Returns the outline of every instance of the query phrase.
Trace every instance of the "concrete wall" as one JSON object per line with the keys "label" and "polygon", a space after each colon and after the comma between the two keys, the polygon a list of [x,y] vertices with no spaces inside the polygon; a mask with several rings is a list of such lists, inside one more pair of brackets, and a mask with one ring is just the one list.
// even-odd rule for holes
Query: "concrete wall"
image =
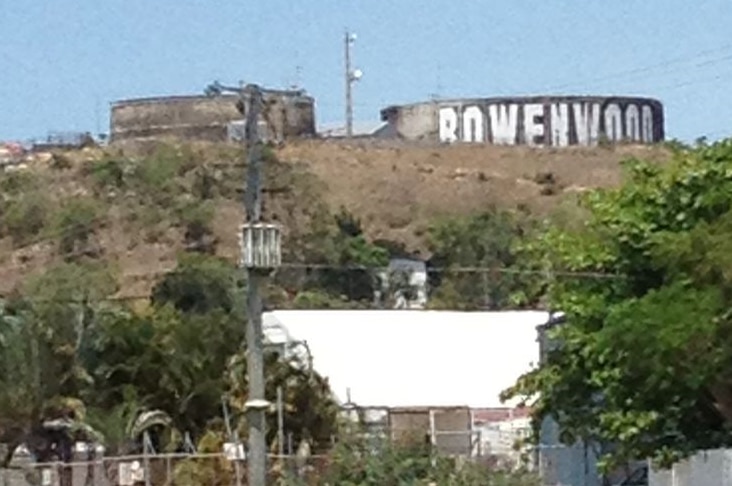
{"label": "concrete wall", "polygon": [[[134,139],[144,139],[169,137],[193,140],[223,141],[228,138],[230,123],[242,120],[242,114],[236,109],[237,96],[208,97],[204,96],[183,96],[126,100],[112,104],[110,127],[111,142]],[[314,99],[299,92],[276,92],[272,94],[265,94],[265,100],[269,107],[268,123],[263,120],[259,123],[266,124],[269,135],[276,139],[315,135],[315,122]]]}
{"label": "concrete wall", "polygon": [[655,143],[664,140],[664,116],[662,104],[657,100],[645,98],[624,97],[546,96],[542,97],[522,97],[442,100],[402,106],[392,106],[381,111],[382,120],[388,122],[401,137],[410,140],[428,140],[446,143],[486,143],[500,145],[561,146],[594,146],[602,141],[615,142]]}

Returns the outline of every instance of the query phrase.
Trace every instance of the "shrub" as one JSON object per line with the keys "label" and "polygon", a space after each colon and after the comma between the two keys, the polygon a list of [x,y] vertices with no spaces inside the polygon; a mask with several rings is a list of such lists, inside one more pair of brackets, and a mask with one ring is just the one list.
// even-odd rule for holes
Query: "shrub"
{"label": "shrub", "polygon": [[159,191],[166,192],[172,188],[174,180],[178,171],[177,161],[173,159],[156,160],[145,160],[138,165],[135,170],[135,178],[139,185],[148,192],[155,192]]}
{"label": "shrub", "polygon": [[[427,486],[431,484],[461,486],[538,486],[541,482],[535,474],[492,470],[487,467],[473,463],[468,460],[463,462],[452,458],[437,456],[427,444],[414,443],[404,444],[391,444],[383,440],[366,440],[362,438],[345,439],[338,444],[329,456],[327,466],[317,484],[347,485],[359,486],[408,484],[418,486]],[[316,484],[295,477],[291,474],[281,483],[288,485]]]}
{"label": "shrub", "polygon": [[126,185],[124,166],[125,163],[115,159],[107,159],[92,163],[87,170],[88,174],[92,177],[95,185],[99,188],[107,189],[112,188],[123,189]]}
{"label": "shrub", "polygon": [[27,193],[39,187],[39,178],[34,174],[27,171],[15,171],[5,173],[0,179],[0,191],[5,195],[18,195]]}
{"label": "shrub", "polygon": [[188,149],[177,149],[170,147],[160,147],[152,155],[143,161],[135,168],[134,177],[140,191],[145,193],[157,200],[164,195],[168,196],[177,192],[179,188],[177,179],[196,167],[195,155]]}
{"label": "shrub", "polygon": [[212,199],[216,196],[218,183],[215,176],[209,168],[201,165],[195,172],[194,176],[195,176],[192,187],[192,193],[196,198],[204,200]]}
{"label": "shrub", "polygon": [[59,252],[64,255],[70,255],[75,253],[88,251],[89,240],[94,233],[102,213],[101,208],[97,202],[92,199],[79,197],[71,199],[58,213],[56,217],[55,231],[58,235],[59,239]]}
{"label": "shrub", "polygon": [[4,232],[12,238],[13,245],[17,247],[26,245],[39,235],[46,226],[48,219],[49,208],[50,204],[44,195],[40,193],[31,193],[22,196],[14,201],[9,202],[3,215],[4,227]]}
{"label": "shrub", "polygon": [[51,168],[55,170],[67,170],[73,167],[73,163],[71,159],[67,156],[59,153],[54,153],[52,157],[50,164]]}
{"label": "shrub", "polygon": [[209,202],[193,202],[185,205],[178,212],[179,220],[185,231],[185,240],[186,244],[193,247],[198,250],[209,252],[213,250],[210,238],[213,232],[212,227],[212,223],[214,216],[214,206]]}
{"label": "shrub", "polygon": [[343,298],[339,298],[328,293],[317,289],[300,291],[296,296],[293,302],[293,307],[296,309],[344,309],[349,307],[347,300]]}

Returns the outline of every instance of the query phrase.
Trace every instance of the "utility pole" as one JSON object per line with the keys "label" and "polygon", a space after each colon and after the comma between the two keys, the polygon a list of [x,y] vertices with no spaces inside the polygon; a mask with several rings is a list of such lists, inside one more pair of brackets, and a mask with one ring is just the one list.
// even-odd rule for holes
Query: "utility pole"
{"label": "utility pole", "polygon": [[357,38],[356,34],[350,33],[346,30],[344,39],[345,59],[345,79],[346,131],[346,136],[350,139],[353,135],[353,87],[354,83],[361,79],[363,75],[362,71],[358,69],[352,69],[351,48]]}
{"label": "utility pole", "polygon": [[251,84],[237,88],[226,88],[216,83],[207,89],[207,93],[214,95],[219,94],[224,90],[236,92],[240,95],[239,109],[245,116],[245,133],[247,173],[244,202],[246,221],[240,228],[239,234],[242,254],[241,262],[247,273],[247,324],[246,328],[248,388],[248,397],[245,407],[247,416],[249,440],[247,458],[248,486],[265,486],[267,474],[267,454],[265,413],[270,405],[265,396],[265,387],[262,315],[263,309],[261,291],[270,275],[281,263],[281,231],[279,225],[262,222],[262,143],[259,131],[259,120],[265,105],[261,87]]}
{"label": "utility pole", "polygon": [[[265,411],[268,405],[265,395],[262,323],[262,303],[260,288],[266,276],[255,266],[247,266],[247,326],[246,330],[248,385],[247,416],[249,427],[249,455],[247,461],[249,486],[265,486],[267,469],[266,462],[266,436]],[[252,224],[259,223],[261,218],[261,144],[259,138],[258,123],[262,102],[261,92],[256,85],[249,88],[249,102],[246,115],[245,138],[247,146],[247,179],[245,197],[246,222]],[[241,101],[246,103],[246,98]]]}

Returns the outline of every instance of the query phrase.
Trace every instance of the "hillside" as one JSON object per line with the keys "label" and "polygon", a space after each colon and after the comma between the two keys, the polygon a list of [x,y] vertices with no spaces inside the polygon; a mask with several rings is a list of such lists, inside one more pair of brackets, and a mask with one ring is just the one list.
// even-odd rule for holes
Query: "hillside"
{"label": "hillside", "polygon": [[[174,267],[178,252],[186,248],[206,246],[222,256],[235,259],[238,251],[237,224],[242,219],[241,202],[244,171],[242,152],[237,146],[196,144],[187,146],[132,146],[35,155],[24,167],[1,175],[0,184],[3,196],[0,248],[0,291],[7,293],[33,274],[60,260],[81,257],[102,260],[117,271],[123,294],[146,293],[159,274]],[[266,176],[265,214],[285,224],[289,258],[301,258],[307,237],[342,206],[361,221],[368,240],[380,239],[403,244],[408,250],[426,254],[424,231],[439,218],[473,213],[492,205],[505,209],[525,208],[538,217],[571,210],[571,196],[587,188],[613,186],[621,180],[620,160],[635,156],[659,161],[666,155],[662,148],[626,146],[591,149],[538,149],[477,146],[410,146],[396,143],[303,141],[275,149]]]}

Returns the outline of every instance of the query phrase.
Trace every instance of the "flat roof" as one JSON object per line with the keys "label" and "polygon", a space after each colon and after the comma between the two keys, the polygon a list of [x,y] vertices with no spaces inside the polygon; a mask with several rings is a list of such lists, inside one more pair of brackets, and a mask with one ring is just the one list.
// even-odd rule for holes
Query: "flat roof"
{"label": "flat roof", "polygon": [[502,403],[498,397],[501,392],[514,384],[517,378],[537,364],[539,359],[537,327],[548,322],[549,313],[540,311],[472,312],[417,310],[284,310],[265,313],[263,319],[264,328],[284,327],[292,340],[305,340],[312,353],[314,369],[327,378],[333,391],[341,402],[346,402],[349,389],[351,401],[360,406],[373,407],[446,407],[463,406],[478,408],[515,406],[517,401]]}

